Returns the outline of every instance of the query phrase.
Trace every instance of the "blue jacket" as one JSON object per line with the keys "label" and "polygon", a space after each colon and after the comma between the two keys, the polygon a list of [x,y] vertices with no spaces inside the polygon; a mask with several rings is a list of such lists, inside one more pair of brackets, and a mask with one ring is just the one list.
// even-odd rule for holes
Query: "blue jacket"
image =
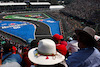
{"label": "blue jacket", "polygon": [[80,49],[78,52],[72,53],[72,55],[68,57],[68,60],[66,60],[66,64],[67,63],[69,67],[100,67],[100,52],[95,48],[83,48],[85,49]]}
{"label": "blue jacket", "polygon": [[[11,55],[1,63],[4,64],[8,62],[8,63],[13,62],[18,62],[20,64],[22,60],[22,59],[19,54],[13,54]],[[3,55],[2,60],[7,56],[12,53],[10,52],[8,53]]]}

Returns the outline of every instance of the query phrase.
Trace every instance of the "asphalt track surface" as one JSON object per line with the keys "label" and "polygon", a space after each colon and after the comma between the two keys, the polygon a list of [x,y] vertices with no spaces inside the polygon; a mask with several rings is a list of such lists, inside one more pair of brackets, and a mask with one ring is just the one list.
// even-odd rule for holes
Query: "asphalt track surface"
{"label": "asphalt track surface", "polygon": [[[49,27],[45,24],[37,21],[28,20],[14,19],[5,19],[2,17],[10,14],[6,14],[2,15],[4,14],[0,15],[0,20],[7,21],[24,21],[29,22],[35,24],[37,28],[36,29],[35,36],[37,41],[38,41],[45,38],[50,38],[51,40],[52,36],[53,35],[51,35]],[[2,31],[0,31],[1,34],[8,37],[9,38],[11,38],[15,43],[16,41],[23,45],[28,43],[26,43],[26,42],[15,36],[9,34]],[[9,15],[13,15],[15,14],[11,14]]]}

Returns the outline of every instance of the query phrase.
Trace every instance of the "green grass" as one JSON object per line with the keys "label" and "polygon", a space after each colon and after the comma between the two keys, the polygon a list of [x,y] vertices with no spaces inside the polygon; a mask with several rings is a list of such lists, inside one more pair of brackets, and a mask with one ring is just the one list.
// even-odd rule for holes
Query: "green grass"
{"label": "green grass", "polygon": [[[38,14],[42,14],[48,18],[50,18],[50,16],[49,16],[44,13],[29,13],[25,14],[21,14],[9,15],[5,16],[5,19],[20,19],[32,20],[37,21],[42,19],[36,18],[26,17],[22,17],[18,15],[30,15],[35,14],[33,15]],[[18,18],[18,17],[19,17],[20,18]]]}

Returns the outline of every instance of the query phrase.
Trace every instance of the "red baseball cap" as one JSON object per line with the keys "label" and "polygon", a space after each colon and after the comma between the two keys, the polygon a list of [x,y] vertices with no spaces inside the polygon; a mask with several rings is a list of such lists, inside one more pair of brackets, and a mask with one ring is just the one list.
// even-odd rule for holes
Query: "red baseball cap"
{"label": "red baseball cap", "polygon": [[53,39],[55,40],[59,40],[63,39],[63,36],[58,34],[54,34],[56,35],[53,35]]}

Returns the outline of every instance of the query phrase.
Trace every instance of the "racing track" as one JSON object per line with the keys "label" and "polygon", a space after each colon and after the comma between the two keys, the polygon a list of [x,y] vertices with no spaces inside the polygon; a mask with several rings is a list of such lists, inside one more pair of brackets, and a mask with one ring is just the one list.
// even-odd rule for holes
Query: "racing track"
{"label": "racing track", "polygon": [[[35,33],[36,40],[39,40],[43,38],[51,38],[52,36],[49,27],[46,24],[40,22],[37,22],[37,21],[32,21],[32,20],[23,20],[23,19],[3,19],[3,16],[5,16],[5,15],[9,15],[9,14],[0,15],[0,20],[4,20],[4,21],[7,20],[7,21],[26,21],[26,22],[29,22],[32,23],[36,25],[36,32]],[[27,43],[19,38],[14,36],[11,36],[10,34],[8,34],[1,31],[0,31],[1,34],[7,36],[12,39],[15,43],[16,41],[20,42],[23,45],[23,44],[26,44]],[[14,14],[12,14],[13,16]],[[10,15],[11,15],[11,14]]]}

